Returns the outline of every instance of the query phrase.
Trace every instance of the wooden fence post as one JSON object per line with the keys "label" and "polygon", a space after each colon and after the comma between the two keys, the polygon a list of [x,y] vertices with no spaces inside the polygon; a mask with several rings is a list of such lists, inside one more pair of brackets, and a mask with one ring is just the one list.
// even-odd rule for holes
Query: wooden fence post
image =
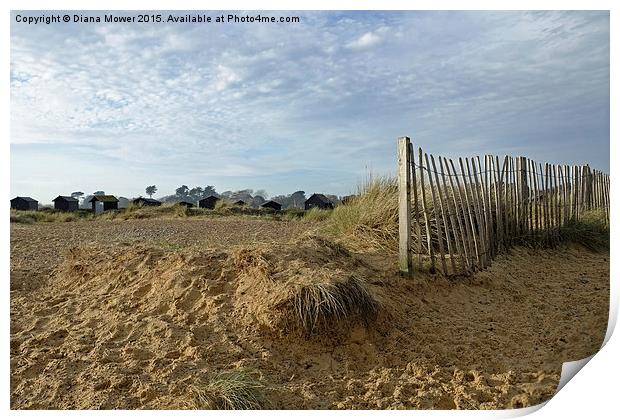
{"label": "wooden fence post", "polygon": [[409,137],[400,137],[398,140],[398,169],[399,205],[399,266],[401,274],[412,276],[411,236],[411,187],[410,182],[411,178],[410,169],[410,141]]}

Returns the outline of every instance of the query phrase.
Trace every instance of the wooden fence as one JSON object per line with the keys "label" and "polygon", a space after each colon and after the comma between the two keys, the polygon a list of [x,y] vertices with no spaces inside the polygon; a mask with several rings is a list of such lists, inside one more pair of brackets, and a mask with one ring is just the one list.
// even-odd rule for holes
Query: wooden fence
{"label": "wooden fence", "polygon": [[414,149],[408,136],[398,138],[399,227],[399,264],[401,272],[408,275],[425,268],[434,273],[438,266],[444,274],[466,274],[487,267],[498,253],[516,243],[534,242],[552,245],[558,241],[561,226],[580,218],[584,211],[599,209],[609,221],[609,176],[586,165],[559,165],[538,163],[525,157],[491,156],[451,159],[433,156]]}

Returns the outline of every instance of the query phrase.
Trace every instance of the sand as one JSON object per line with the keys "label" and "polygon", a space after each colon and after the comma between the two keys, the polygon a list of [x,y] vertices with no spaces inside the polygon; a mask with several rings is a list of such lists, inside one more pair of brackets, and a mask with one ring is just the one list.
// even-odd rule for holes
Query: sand
{"label": "sand", "polygon": [[[228,218],[208,220],[153,220],[55,223],[11,226],[11,409],[146,409],[199,408],[191,390],[223,370],[245,369],[266,385],[265,393],[274,408],[355,408],[474,409],[522,407],[540,403],[554,395],[563,361],[580,359],[598,351],[606,331],[609,299],[609,256],[570,246],[547,251],[516,248],[497,259],[490,268],[473,276],[447,279],[437,275],[419,275],[413,280],[398,277],[393,257],[353,253],[329,241],[302,234],[313,227],[303,223]],[[319,281],[344,281],[352,276],[363,282],[379,305],[378,317],[367,325],[356,317],[326,327],[308,336],[282,322],[290,315],[281,304],[291,282],[314,276]]]}

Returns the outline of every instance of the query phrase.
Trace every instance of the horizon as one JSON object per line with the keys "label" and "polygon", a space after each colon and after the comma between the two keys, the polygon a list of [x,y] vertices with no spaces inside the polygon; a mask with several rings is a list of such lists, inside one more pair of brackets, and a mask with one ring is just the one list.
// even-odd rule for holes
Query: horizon
{"label": "horizon", "polygon": [[[368,174],[394,174],[396,169],[396,138],[408,135],[416,145],[441,156],[496,154],[524,155],[539,161],[572,164],[588,163],[595,168],[609,172],[609,70],[609,12],[429,12],[259,12],[266,16],[300,16],[299,24],[162,24],[158,26],[133,24],[27,24],[14,22],[16,15],[37,16],[50,12],[11,11],[11,196],[29,196],[46,205],[57,196],[81,190],[86,195],[98,190],[128,198],[145,196],[145,186],[158,185],[158,195],[172,195],[177,187],[214,185],[218,193],[243,189],[266,190],[269,198],[299,190],[343,196],[352,193]],[[138,13],[79,11],[83,16],[134,15]],[[170,11],[161,14],[194,15],[197,11]],[[219,12],[199,12],[215,17]]]}

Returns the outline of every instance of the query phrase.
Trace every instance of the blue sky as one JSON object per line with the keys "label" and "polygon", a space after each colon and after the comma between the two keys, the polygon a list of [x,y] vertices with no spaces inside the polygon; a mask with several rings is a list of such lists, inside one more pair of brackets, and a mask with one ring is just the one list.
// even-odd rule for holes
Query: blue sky
{"label": "blue sky", "polygon": [[[215,185],[219,192],[244,188],[265,189],[271,196],[300,190],[345,195],[370,173],[394,173],[396,137],[407,134],[428,152],[449,156],[475,155],[488,153],[521,155],[554,163],[587,163],[604,170],[609,170],[609,16],[607,12],[420,12],[276,12],[263,15],[299,15],[300,24],[72,24],[28,25],[15,22],[15,14],[39,16],[42,12],[12,12],[11,35],[11,195],[29,195],[47,203],[57,195],[98,190],[125,197],[142,195],[146,185],[157,184],[160,195],[171,194],[180,184],[195,186]],[[85,15],[104,15],[97,12],[80,12]],[[203,12],[214,17],[221,13]]]}

